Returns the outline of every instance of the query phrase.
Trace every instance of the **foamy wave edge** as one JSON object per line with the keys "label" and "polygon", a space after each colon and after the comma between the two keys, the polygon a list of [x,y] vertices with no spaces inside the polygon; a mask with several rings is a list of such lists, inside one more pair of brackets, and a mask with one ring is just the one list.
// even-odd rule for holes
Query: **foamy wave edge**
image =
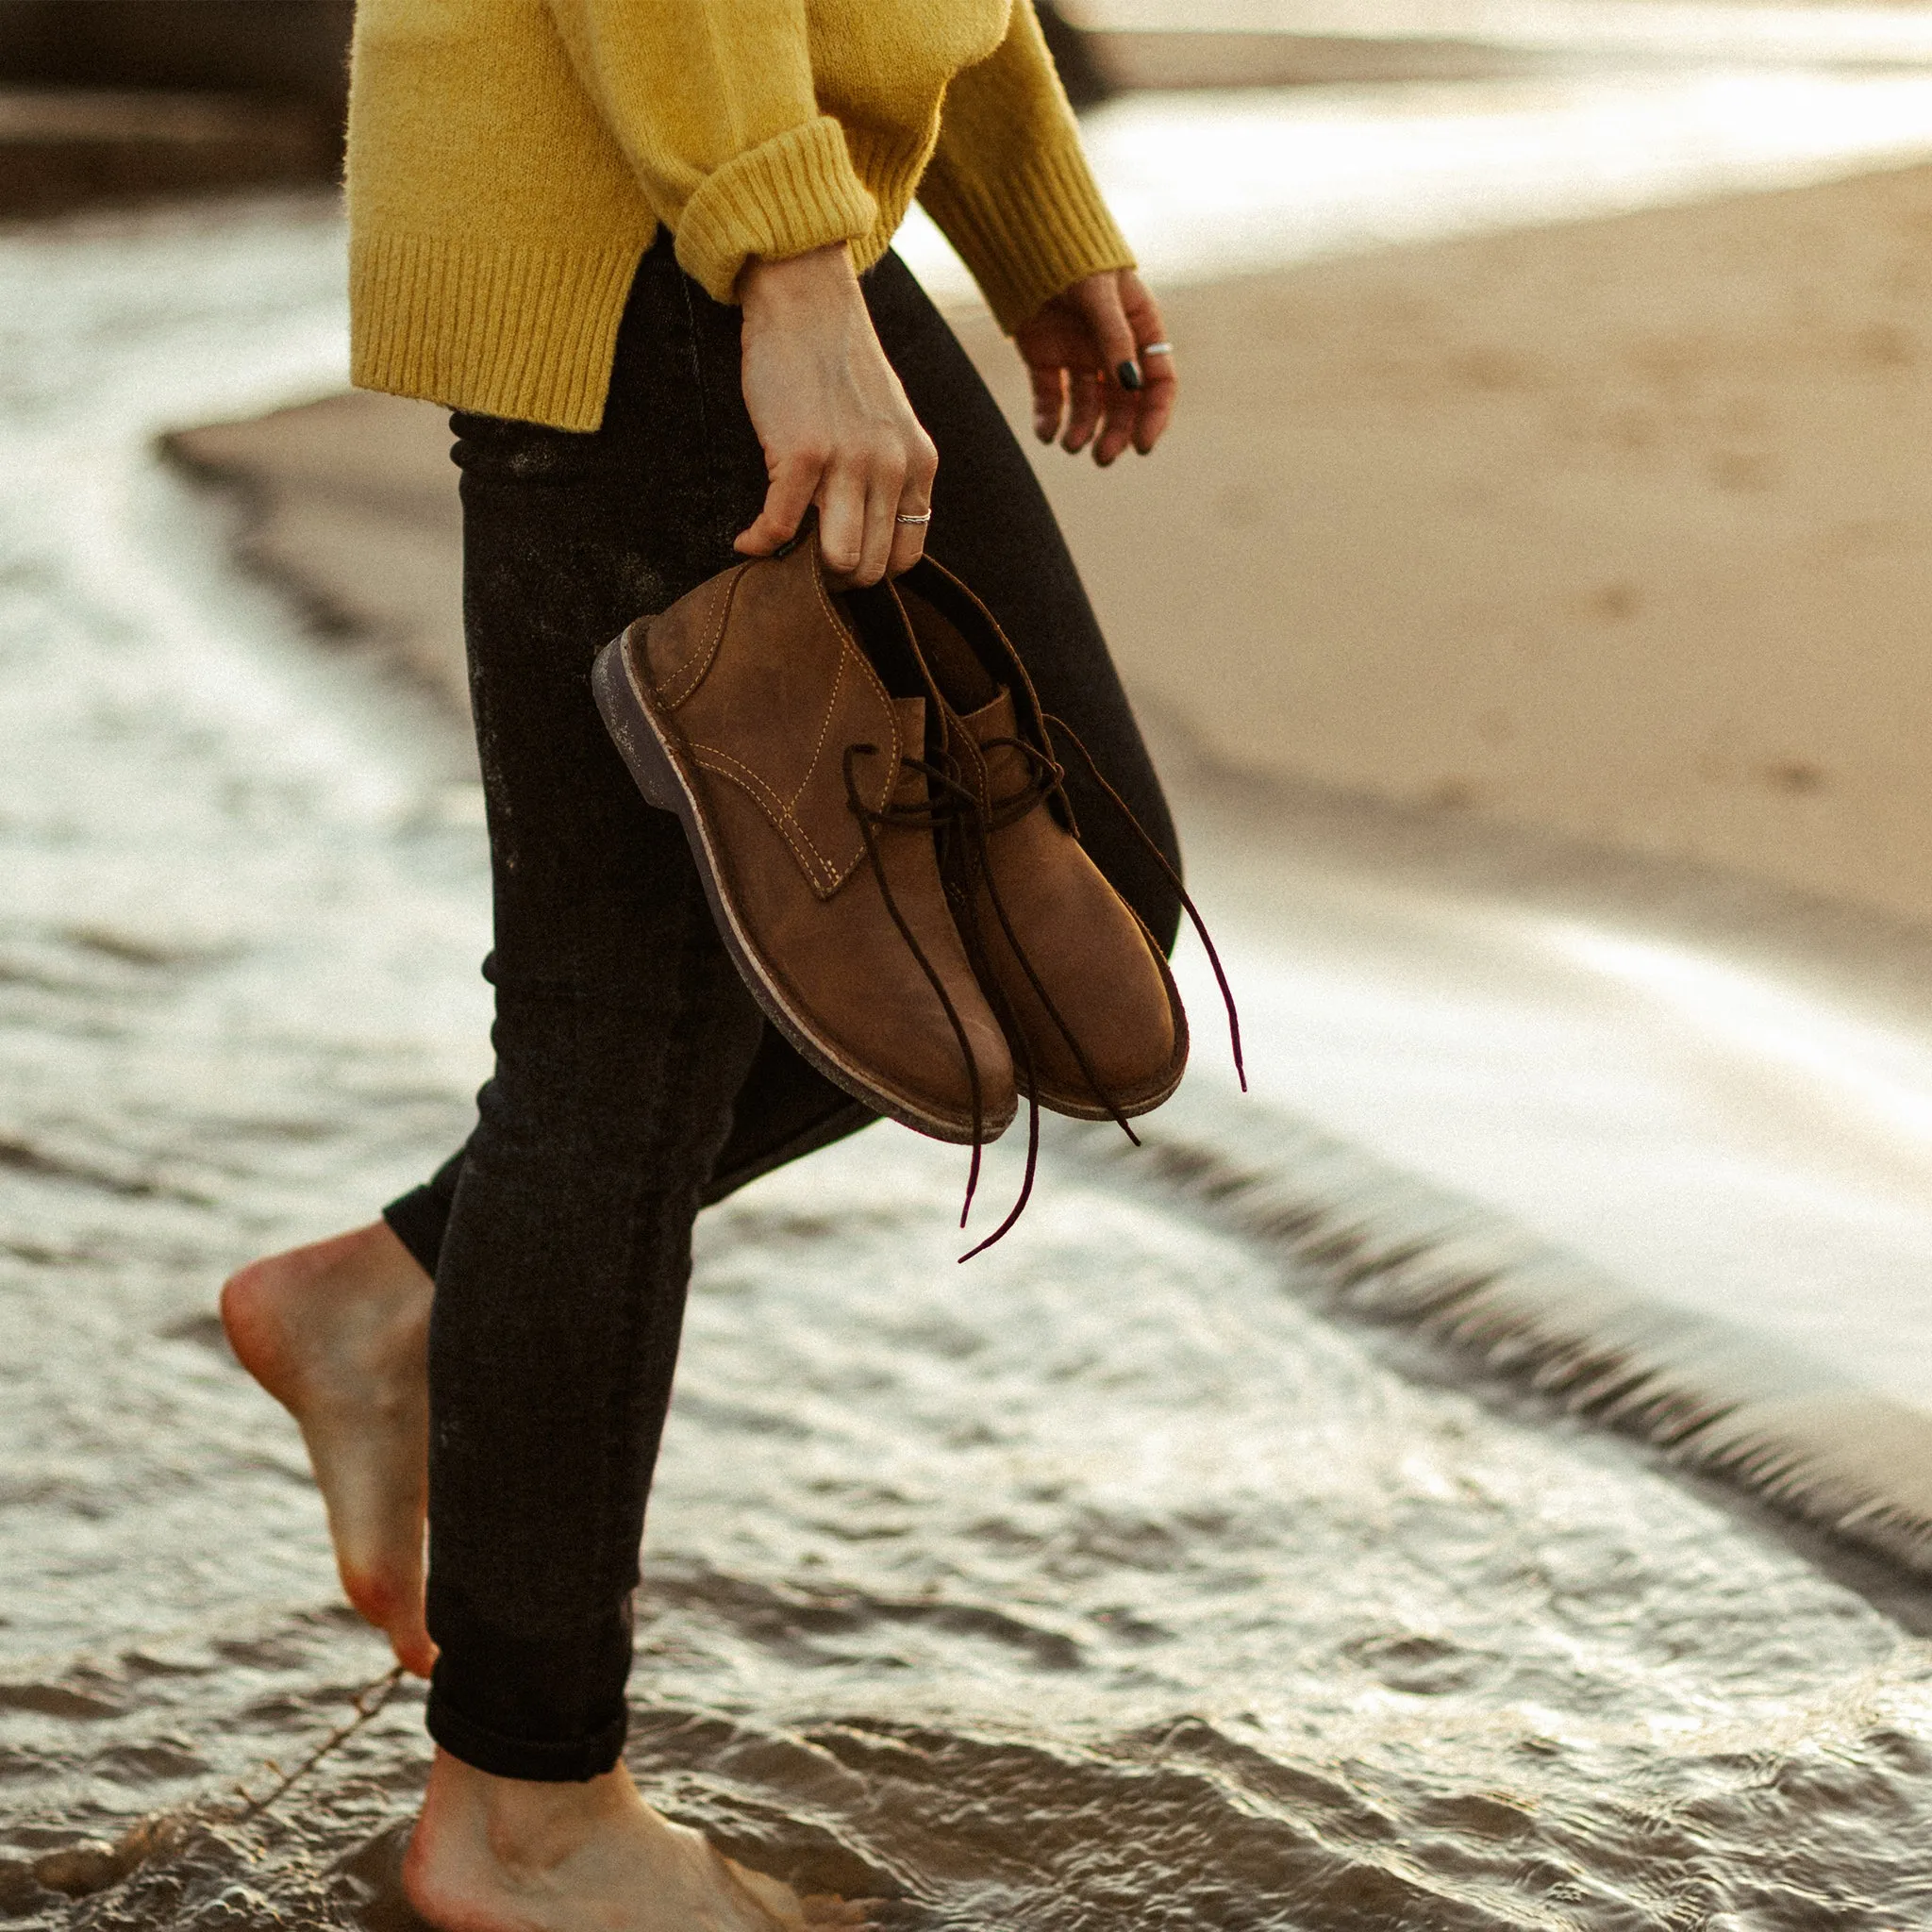
{"label": "foamy wave edge", "polygon": [[1492,1208],[1449,1191],[1319,1127],[1252,1100],[1193,1088],[1139,1127],[1144,1146],[1136,1151],[1111,1127],[1058,1124],[1056,1153],[1104,1178],[1149,1180],[1291,1262],[1291,1283],[1319,1307],[1368,1322],[1408,1328],[1568,1409],[1659,1446],[1680,1466],[1726,1480],[1790,1514],[1921,1574],[1932,1575],[1932,1414],[1866,1387],[1797,1349],[1647,1296]]}

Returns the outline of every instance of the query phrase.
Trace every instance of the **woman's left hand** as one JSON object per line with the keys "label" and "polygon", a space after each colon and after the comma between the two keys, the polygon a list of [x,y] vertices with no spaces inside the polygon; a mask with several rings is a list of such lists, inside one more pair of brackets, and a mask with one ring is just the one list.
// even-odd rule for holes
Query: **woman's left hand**
{"label": "woman's left hand", "polygon": [[1168,423],[1178,391],[1172,351],[1146,355],[1146,346],[1166,342],[1158,308],[1135,271],[1122,269],[1087,277],[1051,300],[1015,331],[1015,343],[1031,375],[1037,436],[1075,454],[1091,442],[1095,462],[1106,467],[1130,444],[1142,455],[1151,452]]}

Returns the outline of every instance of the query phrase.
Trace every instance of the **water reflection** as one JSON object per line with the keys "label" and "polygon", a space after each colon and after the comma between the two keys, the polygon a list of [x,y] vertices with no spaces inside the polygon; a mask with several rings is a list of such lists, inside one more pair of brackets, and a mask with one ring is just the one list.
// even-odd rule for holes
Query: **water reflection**
{"label": "water reflection", "polygon": [[[1745,190],[1792,187],[1932,154],[1932,73],[1690,71],[1539,80],[1129,95],[1094,111],[1087,120],[1087,141],[1110,200],[1149,272],[1169,287],[1370,247],[1619,212]],[[915,209],[898,244],[921,276],[943,300],[972,301],[971,282],[932,225]],[[1621,10],[1645,15],[1669,9],[1636,4]]]}

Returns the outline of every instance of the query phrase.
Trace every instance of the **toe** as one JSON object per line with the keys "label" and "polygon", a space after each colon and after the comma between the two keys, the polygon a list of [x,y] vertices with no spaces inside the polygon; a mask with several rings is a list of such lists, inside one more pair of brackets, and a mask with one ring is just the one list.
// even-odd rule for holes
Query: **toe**
{"label": "toe", "polygon": [[386,1632],[397,1659],[409,1673],[427,1678],[439,1651],[426,1631],[421,1569],[395,1575],[391,1571],[353,1567],[345,1562],[339,1564],[339,1574],[350,1605],[371,1624]]}

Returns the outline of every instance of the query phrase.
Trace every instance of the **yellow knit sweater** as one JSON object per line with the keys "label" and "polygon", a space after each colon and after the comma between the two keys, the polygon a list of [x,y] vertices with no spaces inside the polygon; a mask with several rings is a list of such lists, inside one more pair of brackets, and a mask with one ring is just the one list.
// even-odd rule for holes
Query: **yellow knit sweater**
{"label": "yellow knit sweater", "polygon": [[781,258],[845,240],[861,270],[883,255],[915,192],[960,253],[1008,329],[1077,278],[1133,260],[1095,189],[1029,0],[359,0],[353,62],[348,169],[354,381],[362,386],[580,431],[600,423],[620,317],[635,267],[661,224],[674,231],[679,263],[718,300],[729,301],[747,258]]}

